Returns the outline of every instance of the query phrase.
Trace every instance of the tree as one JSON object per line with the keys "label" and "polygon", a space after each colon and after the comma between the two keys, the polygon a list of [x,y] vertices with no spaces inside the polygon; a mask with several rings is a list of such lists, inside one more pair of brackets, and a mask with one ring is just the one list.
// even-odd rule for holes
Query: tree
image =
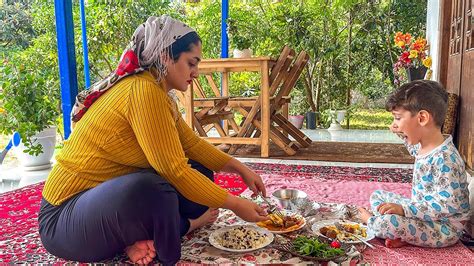
{"label": "tree", "polygon": [[32,26],[32,17],[29,12],[29,1],[7,1],[0,5],[1,6],[0,15],[0,44],[3,49],[24,48],[28,46],[31,40],[36,36]]}

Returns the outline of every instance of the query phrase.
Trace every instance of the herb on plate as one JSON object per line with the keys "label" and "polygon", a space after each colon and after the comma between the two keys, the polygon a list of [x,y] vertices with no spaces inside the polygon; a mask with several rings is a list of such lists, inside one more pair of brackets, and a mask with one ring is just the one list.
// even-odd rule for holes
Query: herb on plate
{"label": "herb on plate", "polygon": [[330,258],[342,255],[344,255],[344,251],[340,248],[333,248],[328,244],[322,242],[316,238],[310,238],[303,236],[298,236],[293,242],[293,246],[296,252],[300,254],[305,256],[309,256],[321,258]]}

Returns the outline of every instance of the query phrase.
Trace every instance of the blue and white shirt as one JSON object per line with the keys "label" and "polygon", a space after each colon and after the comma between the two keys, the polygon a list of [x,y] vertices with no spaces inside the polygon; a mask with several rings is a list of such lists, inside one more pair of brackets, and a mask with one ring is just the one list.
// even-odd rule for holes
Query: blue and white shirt
{"label": "blue and white shirt", "polygon": [[407,145],[408,150],[412,156],[415,156],[415,160],[412,185],[412,193],[411,200],[402,204],[406,217],[415,217],[427,222],[436,221],[449,223],[461,231],[464,225],[460,222],[468,220],[470,207],[468,185],[464,162],[452,141],[452,137],[450,135],[442,144],[434,149],[429,154],[418,155],[420,145]]}

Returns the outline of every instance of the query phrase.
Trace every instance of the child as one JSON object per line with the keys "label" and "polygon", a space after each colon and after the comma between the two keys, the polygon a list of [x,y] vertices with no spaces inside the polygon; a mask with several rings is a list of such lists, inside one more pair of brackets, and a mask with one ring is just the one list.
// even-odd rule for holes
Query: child
{"label": "child", "polygon": [[393,113],[394,120],[390,128],[395,133],[402,137],[411,155],[415,157],[411,198],[406,198],[391,192],[377,190],[370,196],[370,203],[374,215],[364,208],[359,209],[362,219],[377,236],[384,239],[386,247],[400,247],[407,244],[428,247],[445,247],[456,243],[463,231],[464,223],[468,221],[469,203],[469,195],[468,186],[464,163],[452,141],[452,137],[444,138],[441,131],[447,108],[447,94],[441,84],[433,81],[421,80],[402,85],[388,100],[385,108]]}

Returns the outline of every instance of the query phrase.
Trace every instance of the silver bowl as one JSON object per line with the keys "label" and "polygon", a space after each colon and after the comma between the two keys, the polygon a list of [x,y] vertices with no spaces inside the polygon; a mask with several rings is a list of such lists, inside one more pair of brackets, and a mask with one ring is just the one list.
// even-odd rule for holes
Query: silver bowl
{"label": "silver bowl", "polygon": [[280,189],[275,191],[272,194],[276,199],[279,204],[282,208],[289,209],[291,206],[290,202],[291,203],[295,204],[299,199],[303,199],[307,198],[307,194],[304,192],[300,190],[292,189]]}

